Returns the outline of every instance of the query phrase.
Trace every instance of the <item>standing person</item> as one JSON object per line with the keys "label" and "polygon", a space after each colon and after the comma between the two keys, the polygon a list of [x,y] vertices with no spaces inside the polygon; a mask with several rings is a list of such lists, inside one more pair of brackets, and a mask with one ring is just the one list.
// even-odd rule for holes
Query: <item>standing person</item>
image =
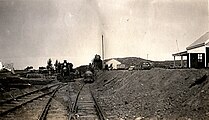
{"label": "standing person", "polygon": [[47,69],[50,76],[52,73],[53,68],[52,67],[52,62],[51,57],[47,62]]}
{"label": "standing person", "polygon": [[58,74],[58,61],[57,59],[54,65],[55,69],[56,74],[57,72]]}

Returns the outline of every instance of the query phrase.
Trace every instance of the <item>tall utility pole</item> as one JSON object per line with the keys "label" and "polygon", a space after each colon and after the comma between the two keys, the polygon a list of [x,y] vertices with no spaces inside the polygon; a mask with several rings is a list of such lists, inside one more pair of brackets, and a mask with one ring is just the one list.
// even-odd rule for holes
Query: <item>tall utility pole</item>
{"label": "tall utility pole", "polygon": [[104,57],[104,39],[103,41],[104,38],[102,34],[102,68],[104,69],[105,68]]}
{"label": "tall utility pole", "polygon": [[148,59],[148,55],[150,54],[147,54],[147,61]]}
{"label": "tall utility pole", "polygon": [[102,60],[104,60],[104,45],[103,34],[102,37]]}
{"label": "tall utility pole", "polygon": [[178,53],[179,51],[178,41],[176,39],[176,42]]}

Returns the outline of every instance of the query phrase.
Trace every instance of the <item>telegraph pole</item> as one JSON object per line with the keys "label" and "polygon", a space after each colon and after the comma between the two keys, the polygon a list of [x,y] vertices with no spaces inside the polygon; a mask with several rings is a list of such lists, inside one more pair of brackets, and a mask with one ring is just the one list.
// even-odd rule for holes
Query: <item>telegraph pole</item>
{"label": "telegraph pole", "polygon": [[179,51],[178,41],[176,39],[176,42],[178,53]]}
{"label": "telegraph pole", "polygon": [[148,59],[148,55],[150,54],[147,54],[147,61]]}

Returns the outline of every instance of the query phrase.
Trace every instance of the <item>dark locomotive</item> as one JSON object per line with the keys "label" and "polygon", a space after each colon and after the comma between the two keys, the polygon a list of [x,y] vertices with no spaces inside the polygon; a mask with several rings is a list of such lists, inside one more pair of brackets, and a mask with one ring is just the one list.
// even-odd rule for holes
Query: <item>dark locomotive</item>
{"label": "dark locomotive", "polygon": [[56,70],[55,70],[57,73],[57,79],[61,81],[67,82],[74,81],[74,74],[75,70],[73,68],[73,64],[68,62],[67,63],[67,59],[66,61],[65,59],[63,63],[57,63],[57,65],[55,67]]}

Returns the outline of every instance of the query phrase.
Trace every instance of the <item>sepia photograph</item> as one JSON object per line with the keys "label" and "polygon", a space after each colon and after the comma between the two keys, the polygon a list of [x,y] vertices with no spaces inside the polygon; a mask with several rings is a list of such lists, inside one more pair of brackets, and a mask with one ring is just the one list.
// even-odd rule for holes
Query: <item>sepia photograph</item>
{"label": "sepia photograph", "polygon": [[209,13],[208,0],[0,0],[0,120],[209,120]]}

